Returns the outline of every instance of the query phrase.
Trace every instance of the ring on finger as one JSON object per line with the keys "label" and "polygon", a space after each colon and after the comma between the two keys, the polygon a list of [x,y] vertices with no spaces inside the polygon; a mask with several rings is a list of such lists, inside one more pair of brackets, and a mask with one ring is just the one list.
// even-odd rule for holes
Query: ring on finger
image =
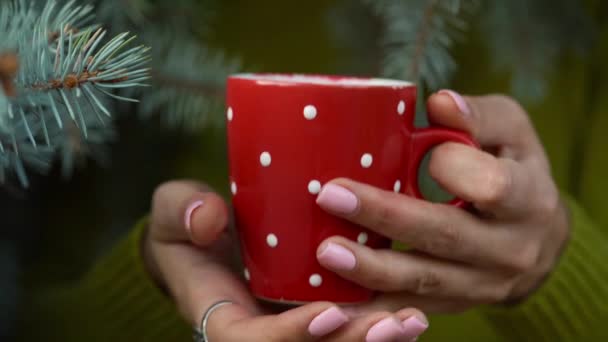
{"label": "ring on finger", "polygon": [[211,315],[214,311],[222,306],[229,304],[233,304],[233,302],[229,300],[221,300],[211,305],[207,310],[203,316],[200,327],[195,328],[193,334],[193,340],[196,342],[210,342],[207,333],[207,329],[208,321]]}

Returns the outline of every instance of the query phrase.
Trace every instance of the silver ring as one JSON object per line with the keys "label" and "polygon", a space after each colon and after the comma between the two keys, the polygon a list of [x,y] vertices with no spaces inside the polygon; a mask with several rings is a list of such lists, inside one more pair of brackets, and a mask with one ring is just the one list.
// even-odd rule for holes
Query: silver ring
{"label": "silver ring", "polygon": [[233,304],[233,302],[229,300],[222,300],[213,304],[208,308],[203,317],[201,323],[200,328],[195,328],[194,331],[193,338],[195,342],[209,342],[207,334],[207,327],[208,321],[212,313],[217,309],[222,306],[229,304]]}

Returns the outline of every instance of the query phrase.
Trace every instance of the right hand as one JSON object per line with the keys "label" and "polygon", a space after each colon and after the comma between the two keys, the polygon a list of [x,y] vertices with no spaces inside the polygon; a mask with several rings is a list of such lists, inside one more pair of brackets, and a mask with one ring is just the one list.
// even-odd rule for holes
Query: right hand
{"label": "right hand", "polygon": [[143,255],[146,266],[155,282],[172,297],[184,318],[193,326],[198,326],[205,311],[213,304],[221,300],[229,300],[235,303],[222,306],[213,312],[208,322],[207,334],[211,342],[233,342],[312,341],[411,341],[425,330],[428,325],[425,315],[416,309],[406,308],[395,313],[385,312],[372,312],[363,316],[349,317],[348,312],[329,302],[315,302],[280,313],[274,313],[262,307],[252,296],[235,271],[238,264],[238,243],[228,235],[228,207],[221,197],[205,186],[191,181],[171,181],[160,186],[156,189],[152,202],[151,221],[143,242]]}

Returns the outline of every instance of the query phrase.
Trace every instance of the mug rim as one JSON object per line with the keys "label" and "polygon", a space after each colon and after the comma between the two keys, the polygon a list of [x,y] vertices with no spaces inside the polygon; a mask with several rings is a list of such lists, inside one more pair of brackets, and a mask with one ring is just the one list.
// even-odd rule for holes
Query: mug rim
{"label": "mug rim", "polygon": [[383,88],[400,89],[417,86],[413,83],[409,81],[387,78],[364,77],[343,75],[321,74],[295,73],[237,73],[229,76],[228,79],[235,79],[255,82],[257,85],[280,86],[314,86],[333,87],[356,88]]}

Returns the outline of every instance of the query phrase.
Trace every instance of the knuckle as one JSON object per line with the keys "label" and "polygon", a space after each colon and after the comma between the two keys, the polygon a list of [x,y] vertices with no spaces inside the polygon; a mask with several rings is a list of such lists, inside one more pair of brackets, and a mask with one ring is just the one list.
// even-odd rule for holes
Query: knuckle
{"label": "knuckle", "polygon": [[390,280],[395,278],[394,272],[392,272],[386,267],[376,267],[373,269],[369,269],[355,268],[355,273],[354,277],[363,280],[362,282],[366,283],[367,287],[380,289],[378,290],[389,291],[394,290],[394,283]]}
{"label": "knuckle", "polygon": [[516,100],[512,97],[505,94],[495,94],[493,96],[496,101],[501,103],[508,108],[511,109],[511,112],[516,113],[525,113],[525,111],[521,104]]}
{"label": "knuckle", "polygon": [[489,206],[498,204],[504,201],[508,194],[512,186],[512,178],[504,164],[497,162],[494,166],[490,168],[486,175],[485,185],[481,194],[481,203]]}
{"label": "knuckle", "polygon": [[539,218],[542,222],[550,222],[553,217],[558,210],[560,205],[560,200],[556,190],[554,190],[549,193],[545,195],[540,197],[536,202],[536,211]]}
{"label": "knuckle", "polygon": [[503,302],[509,297],[511,290],[511,283],[507,280],[502,280],[491,286],[485,291],[483,296],[481,300],[483,304],[493,304]]}
{"label": "knuckle", "polygon": [[460,229],[453,223],[447,220],[435,225],[435,234],[428,234],[425,240],[424,249],[430,253],[444,253],[449,251],[453,252],[459,250],[462,244],[463,237]]}
{"label": "knuckle", "polygon": [[[398,214],[395,206],[389,203],[383,204],[378,206],[372,220],[372,226],[384,229],[384,228],[389,227],[393,225],[397,222]],[[378,203],[383,203],[381,202],[375,202]]]}
{"label": "knuckle", "polygon": [[523,107],[518,101],[511,97],[504,94],[497,94],[493,96],[496,101],[501,104],[506,109],[510,116],[509,121],[511,125],[511,129],[519,131],[523,129],[528,129],[532,126],[530,122],[529,117],[526,111]]}
{"label": "knuckle", "polygon": [[424,295],[436,293],[440,290],[442,286],[442,282],[440,276],[435,271],[431,269],[427,269],[417,275],[413,278],[409,287],[412,292],[420,295]]}
{"label": "knuckle", "polygon": [[165,208],[169,207],[171,203],[169,203],[170,199],[170,194],[173,188],[179,183],[175,181],[168,181],[157,186],[152,195],[151,204],[151,213],[153,221],[160,224],[167,224],[168,219],[166,215],[161,215]]}
{"label": "knuckle", "polygon": [[166,195],[170,190],[173,187],[174,181],[170,181],[161,184],[157,186],[153,193],[152,197],[152,201],[153,207],[158,204],[162,204],[163,201],[166,196]]}
{"label": "knuckle", "polygon": [[513,254],[507,263],[507,268],[518,273],[524,273],[530,271],[538,262],[540,254],[540,247],[536,244],[529,243],[527,244],[522,244],[522,247],[516,252],[518,253]]}

